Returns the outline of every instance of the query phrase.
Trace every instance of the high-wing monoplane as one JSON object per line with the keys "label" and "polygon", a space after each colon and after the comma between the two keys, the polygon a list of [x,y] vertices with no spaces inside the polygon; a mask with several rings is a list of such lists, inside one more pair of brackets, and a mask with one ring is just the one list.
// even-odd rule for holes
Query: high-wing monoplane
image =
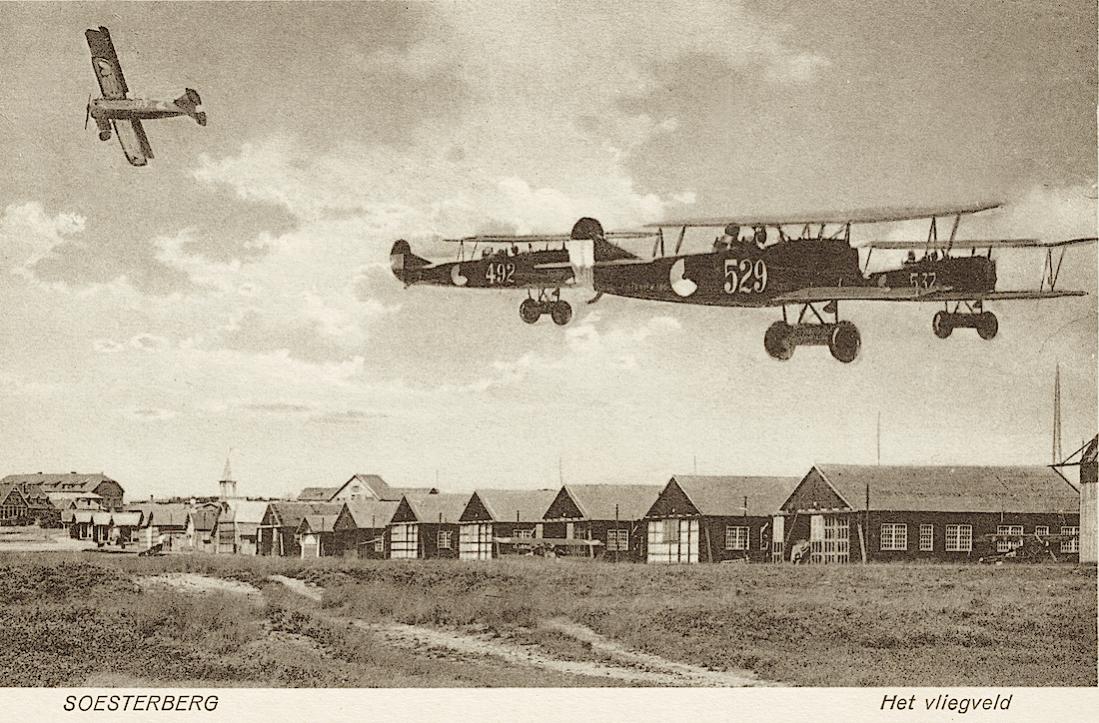
{"label": "high-wing monoplane", "polygon": [[[850,363],[857,357],[861,344],[860,332],[851,321],[839,319],[839,301],[938,302],[944,307],[933,316],[932,327],[936,337],[947,338],[955,328],[972,328],[985,340],[997,336],[998,318],[984,307],[987,302],[1042,299],[1084,295],[1083,291],[1057,289],[1056,285],[1066,246],[1096,241],[1086,238],[1049,242],[1037,239],[959,240],[956,235],[961,217],[999,207],[999,202],[950,207],[882,209],[832,214],[793,215],[789,217],[738,217],[663,221],[649,225],[660,230],[657,247],[663,250],[663,228],[680,228],[674,254],[627,266],[594,265],[594,289],[601,294],[688,304],[742,307],[781,307],[783,318],[770,326],[764,337],[765,350],[775,359],[788,360],[799,345],[826,345],[837,360]],[[1042,282],[1038,289],[998,290],[994,248],[1039,248],[1047,252]],[[853,225],[930,219],[926,241],[869,241],[852,247],[850,230]],[[716,227],[724,230],[709,253],[679,254],[686,230],[692,227]],[[901,265],[869,273],[869,259],[875,249],[908,250],[908,257]],[[938,230],[938,218],[954,218],[949,237],[940,238]],[[800,309],[792,324],[787,311],[789,306]],[[859,249],[867,249],[865,264],[860,264]]]}
{"label": "high-wing monoplane", "polygon": [[133,166],[144,166],[154,155],[141,122],[146,119],[158,119],[182,115],[192,117],[201,127],[206,125],[206,113],[200,110],[201,99],[197,91],[187,88],[184,93],[173,101],[152,100],[126,97],[129,92],[108,28],[100,26],[98,30],[88,29],[85,34],[91,54],[92,63],[102,94],[100,98],[89,98],[86,110],[85,129],[90,119],[94,119],[99,131],[99,140],[108,141],[114,131],[128,161]]}
{"label": "high-wing monoplane", "polygon": [[481,235],[445,240],[459,245],[457,261],[433,263],[413,253],[406,240],[398,240],[391,249],[391,266],[396,277],[406,285],[420,284],[485,289],[527,289],[529,294],[520,304],[519,313],[524,322],[532,324],[548,313],[557,325],[565,325],[571,320],[573,312],[569,303],[561,298],[561,289],[574,286],[591,288],[590,270],[595,264],[613,262],[647,263],[611,241],[654,237],[656,232],[623,231],[606,233],[596,219],[584,218],[577,221],[569,235]]}

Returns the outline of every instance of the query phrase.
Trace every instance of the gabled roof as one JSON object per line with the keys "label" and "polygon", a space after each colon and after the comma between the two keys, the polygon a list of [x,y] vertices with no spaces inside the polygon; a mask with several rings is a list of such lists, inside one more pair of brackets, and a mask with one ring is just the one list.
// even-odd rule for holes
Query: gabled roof
{"label": "gabled roof", "polygon": [[306,515],[337,515],[344,503],[333,502],[275,501],[268,503],[268,514],[262,519],[268,524],[273,524],[281,528],[290,528],[297,529]]}
{"label": "gabled roof", "polygon": [[868,486],[870,510],[958,512],[1077,512],[1079,508],[1079,491],[1053,470],[1044,466],[894,466],[819,464],[813,468],[827,484],[852,510],[865,510]]}
{"label": "gabled roof", "polygon": [[190,518],[194,526],[195,530],[205,532],[212,531],[216,525],[220,511],[218,510],[205,507],[200,507],[190,512]]}
{"label": "gabled roof", "polygon": [[672,485],[677,485],[701,516],[768,516],[779,512],[781,506],[800,481],[798,477],[764,476],[726,476],[674,475],[663,493]]}
{"label": "gabled roof", "polygon": [[111,524],[117,526],[131,526],[136,527],[141,525],[142,516],[140,512],[122,512],[116,511],[111,513]]}
{"label": "gabled roof", "polygon": [[531,490],[482,489],[474,493],[485,507],[494,522],[512,522],[517,520],[523,522],[534,522],[541,521],[545,512],[556,496],[557,491],[544,489]]}
{"label": "gabled roof", "polygon": [[298,534],[309,533],[314,533],[333,532],[334,524],[338,516],[337,514],[325,514],[321,515],[309,514],[304,516],[296,529]]}
{"label": "gabled roof", "polygon": [[573,501],[586,520],[638,520],[642,518],[655,501],[663,488],[658,485],[628,485],[606,484],[572,485],[564,485],[563,489]]}
{"label": "gabled roof", "polygon": [[469,494],[452,493],[436,494],[415,498],[406,495],[405,498],[412,510],[417,522],[424,523],[457,523],[461,514],[470,498]]}
{"label": "gabled roof", "polygon": [[61,473],[37,473],[35,474],[17,474],[9,475],[0,480],[0,484],[9,483],[40,485],[45,492],[93,492],[103,482],[119,483],[101,473],[95,474]]}
{"label": "gabled roof", "polygon": [[305,487],[297,496],[296,501],[313,501],[328,502],[336,493],[341,487]]}
{"label": "gabled roof", "polygon": [[26,505],[27,501],[18,484],[14,483],[6,483],[0,482],[0,503],[4,503],[10,495],[14,495]]}
{"label": "gabled roof", "polygon": [[360,529],[382,528],[388,526],[399,505],[399,501],[389,500],[349,500],[342,504],[341,510],[345,510],[356,527]]}
{"label": "gabled roof", "polygon": [[411,498],[420,498],[439,494],[439,490],[434,487],[390,487],[390,491],[399,500],[403,495]]}
{"label": "gabled roof", "polygon": [[225,501],[226,511],[218,519],[240,524],[261,524],[270,502],[259,500],[246,500],[234,499]]}
{"label": "gabled roof", "polygon": [[142,513],[142,526],[173,527],[186,528],[191,506],[179,503],[166,503],[146,502],[127,505],[126,510]]}
{"label": "gabled roof", "polygon": [[372,474],[360,474],[354,475],[341,485],[333,495],[333,498],[340,493],[351,483],[357,481],[363,484],[369,489],[376,499],[383,500],[388,500],[390,499],[399,500],[401,495],[395,495],[389,486],[380,476]]}

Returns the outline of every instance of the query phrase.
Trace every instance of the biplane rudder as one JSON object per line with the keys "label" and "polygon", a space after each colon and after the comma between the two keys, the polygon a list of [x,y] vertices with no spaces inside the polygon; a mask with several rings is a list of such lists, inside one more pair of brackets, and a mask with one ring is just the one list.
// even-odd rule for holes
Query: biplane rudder
{"label": "biplane rudder", "polygon": [[200,126],[205,126],[207,122],[207,117],[205,112],[198,110],[202,103],[201,98],[198,92],[191,88],[186,88],[184,94],[177,98],[174,102],[177,107],[189,116],[193,118]]}
{"label": "biplane rudder", "polygon": [[582,217],[575,223],[570,233],[571,240],[592,241],[593,245],[593,257],[595,261],[607,261],[638,258],[636,255],[606,240],[606,235],[602,226],[597,219],[589,217]]}
{"label": "biplane rudder", "polygon": [[410,272],[430,265],[429,261],[413,253],[408,242],[403,238],[394,243],[390,253],[391,269],[397,279],[405,283],[410,283]]}

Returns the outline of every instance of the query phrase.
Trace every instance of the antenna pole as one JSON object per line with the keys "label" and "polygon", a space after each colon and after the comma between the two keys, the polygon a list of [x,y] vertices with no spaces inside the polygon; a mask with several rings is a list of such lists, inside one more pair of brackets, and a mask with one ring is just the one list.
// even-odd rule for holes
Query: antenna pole
{"label": "antenna pole", "polygon": [[1052,463],[1056,464],[1062,460],[1062,454],[1061,401],[1061,388],[1059,370],[1059,362],[1055,369],[1054,403],[1053,434],[1052,441]]}

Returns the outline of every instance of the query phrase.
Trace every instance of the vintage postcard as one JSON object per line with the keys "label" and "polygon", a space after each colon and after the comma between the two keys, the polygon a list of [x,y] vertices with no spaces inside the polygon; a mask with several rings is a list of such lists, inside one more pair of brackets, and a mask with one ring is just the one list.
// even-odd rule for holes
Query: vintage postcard
{"label": "vintage postcard", "polygon": [[[368,709],[393,718],[412,687],[426,718],[684,717],[795,706],[847,716],[1083,715],[1096,698],[1097,196],[1097,7],[1095,2],[506,2],[1,3],[0,352],[0,681],[23,711],[37,689],[39,714],[256,715],[270,702],[326,720]],[[545,688],[568,688],[579,709],[546,707]]]}

